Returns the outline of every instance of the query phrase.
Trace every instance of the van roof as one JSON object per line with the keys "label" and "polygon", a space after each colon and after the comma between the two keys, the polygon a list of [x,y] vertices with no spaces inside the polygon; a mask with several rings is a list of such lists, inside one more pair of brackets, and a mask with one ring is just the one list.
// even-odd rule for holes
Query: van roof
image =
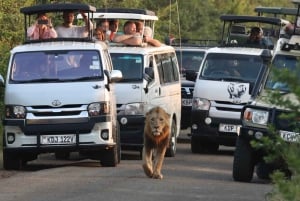
{"label": "van roof", "polygon": [[45,51],[70,50],[84,50],[103,49],[107,49],[108,47],[105,43],[100,41],[94,42],[87,42],[67,41],[57,41],[55,42],[50,42],[34,43],[30,43],[21,45],[14,47],[11,51],[11,53],[21,52],[38,51]]}
{"label": "van roof", "polygon": [[262,55],[264,51],[269,51],[271,50],[255,48],[243,47],[215,47],[213,48],[209,48],[207,51],[207,53],[214,53],[231,54],[237,54],[254,55]]}

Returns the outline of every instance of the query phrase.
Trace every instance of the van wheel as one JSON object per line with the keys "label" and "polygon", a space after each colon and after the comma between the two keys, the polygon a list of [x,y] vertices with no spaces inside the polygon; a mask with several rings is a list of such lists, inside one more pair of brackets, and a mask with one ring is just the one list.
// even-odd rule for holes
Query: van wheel
{"label": "van wheel", "polygon": [[103,150],[103,152],[101,152],[102,156],[101,154],[100,164],[105,167],[114,167],[118,164],[119,158],[118,160],[118,155],[117,150],[118,150],[117,146],[119,145],[117,145],[112,148],[107,150]]}
{"label": "van wheel", "polygon": [[117,121],[113,134],[113,139],[114,139],[116,143],[114,147],[110,149],[104,150],[100,153],[102,154],[101,156],[100,163],[102,166],[109,167],[115,167],[119,162],[120,164],[121,156],[121,151],[120,134],[120,128],[118,123]]}
{"label": "van wheel", "polygon": [[27,164],[25,163],[27,162],[22,162],[24,161],[15,155],[17,154],[7,153],[7,151],[3,150],[3,168],[7,170],[18,170],[22,169],[23,165]]}
{"label": "van wheel", "polygon": [[243,139],[239,137],[237,139],[233,162],[233,170],[232,174],[235,181],[249,182],[251,181],[253,177],[254,167],[255,165],[254,160],[254,156],[253,151],[250,144]]}
{"label": "van wheel", "polygon": [[168,157],[175,157],[176,153],[177,145],[177,136],[176,138],[177,130],[177,126],[175,121],[173,118],[171,128],[171,132],[170,136],[171,135],[169,143],[169,147],[167,148],[165,156]]}
{"label": "van wheel", "polygon": [[120,128],[119,123],[117,120],[116,127],[116,135],[117,151],[118,163],[120,163],[121,159],[121,149],[120,134]]}
{"label": "van wheel", "polygon": [[59,152],[55,152],[55,158],[58,160],[68,160],[70,157],[70,152],[58,151]]}

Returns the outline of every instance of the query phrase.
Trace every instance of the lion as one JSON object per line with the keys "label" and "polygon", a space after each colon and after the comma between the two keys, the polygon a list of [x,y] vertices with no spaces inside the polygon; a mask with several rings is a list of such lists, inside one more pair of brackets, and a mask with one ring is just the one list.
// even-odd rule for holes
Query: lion
{"label": "lion", "polygon": [[143,159],[143,169],[145,173],[149,178],[162,179],[163,175],[161,174],[161,170],[165,155],[166,150],[169,144],[170,134],[170,115],[163,108],[159,107],[155,107],[151,109],[146,113],[144,132],[144,136]]}

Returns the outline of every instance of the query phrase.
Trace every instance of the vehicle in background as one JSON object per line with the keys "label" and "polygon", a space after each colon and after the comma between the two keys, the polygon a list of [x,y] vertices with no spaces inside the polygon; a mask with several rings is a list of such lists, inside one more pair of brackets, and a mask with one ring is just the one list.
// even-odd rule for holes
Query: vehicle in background
{"label": "vehicle in background", "polygon": [[207,50],[199,71],[194,90],[192,106],[191,125],[191,149],[193,153],[210,152],[218,151],[219,145],[231,146],[235,146],[238,131],[241,125],[240,114],[244,105],[253,100],[257,95],[262,86],[263,81],[265,80],[270,67],[273,45],[268,46],[269,49],[264,49],[259,46],[255,47],[244,44],[248,37],[247,33],[238,33],[232,30],[232,26],[243,24],[249,30],[249,22],[253,26],[257,24],[265,24],[269,26],[277,26],[279,30],[283,23],[282,19],[250,16],[222,15],[220,19],[224,21],[222,43],[219,47],[211,48]]}
{"label": "vehicle in background", "polygon": [[[96,42],[92,40],[91,33],[87,38],[57,38],[42,40],[26,40],[25,43],[12,49],[8,66],[6,81],[1,84],[5,86],[4,95],[5,113],[3,119],[3,163],[4,169],[21,169],[28,161],[36,159],[40,153],[54,153],[58,159],[69,157],[70,152],[79,152],[92,159],[99,160],[102,166],[116,166],[120,161],[120,139],[119,126],[116,115],[116,108],[114,83],[122,78],[121,72],[113,69],[110,55],[106,44],[102,42]],[[43,12],[50,13],[60,13],[66,10],[87,12],[89,19],[96,8],[85,4],[61,3],[63,4],[46,4],[20,8],[25,17],[25,30],[32,24],[36,14]]]}
{"label": "vehicle in background", "polygon": [[[150,45],[132,46],[109,42],[109,51],[111,55],[114,68],[122,71],[123,79],[115,85],[117,106],[117,115],[120,123],[121,141],[121,146],[123,150],[135,150],[141,153],[144,143],[143,139],[145,115],[148,110],[155,106],[160,106],[166,110],[170,115],[170,125],[171,133],[169,146],[165,155],[172,157],[176,155],[177,139],[180,132],[181,110],[181,84],[179,68],[175,50],[172,46],[162,45],[159,47],[154,47]],[[118,19],[122,25],[127,20],[143,21],[145,26],[149,26],[154,30],[154,22],[158,19],[154,12],[146,10],[136,9],[108,9],[98,9],[94,16],[99,19]]]}
{"label": "vehicle in background", "polygon": [[205,53],[208,48],[213,46],[213,44],[216,44],[216,41],[208,40],[193,40],[185,39],[178,42],[177,40],[173,41],[172,45],[175,49],[178,61],[180,67],[181,77],[181,96],[182,100],[181,105],[181,129],[187,129],[190,125],[192,102],[195,80],[198,74],[201,63],[204,57]]}
{"label": "vehicle in background", "polygon": [[[268,179],[270,174],[276,169],[280,169],[289,174],[291,173],[286,168],[286,164],[282,163],[285,160],[281,160],[271,163],[266,163],[264,157],[268,156],[265,146],[260,146],[259,149],[252,147],[251,142],[259,142],[264,137],[274,138],[273,134],[278,134],[282,139],[288,143],[300,142],[299,127],[298,127],[300,121],[292,122],[286,119],[282,118],[282,114],[286,114],[290,113],[290,109],[282,106],[271,104],[268,96],[276,91],[281,94],[283,99],[288,98],[295,106],[299,105],[299,101],[295,94],[291,92],[287,84],[274,80],[272,70],[264,84],[264,88],[259,92],[259,96],[253,101],[243,107],[241,114],[242,125],[239,131],[236,144],[236,149],[234,155],[232,175],[235,181],[249,182],[252,180],[255,169],[258,177],[264,179]],[[288,70],[300,79],[299,71],[300,59],[300,49],[298,44],[300,43],[300,33],[295,29],[289,39],[285,38],[280,39],[278,45],[274,51],[274,55],[272,61],[272,68],[280,71],[282,69]],[[297,24],[299,13],[296,13],[295,24]],[[270,130],[270,126],[274,126],[274,130]],[[298,8],[300,4],[298,1]]]}

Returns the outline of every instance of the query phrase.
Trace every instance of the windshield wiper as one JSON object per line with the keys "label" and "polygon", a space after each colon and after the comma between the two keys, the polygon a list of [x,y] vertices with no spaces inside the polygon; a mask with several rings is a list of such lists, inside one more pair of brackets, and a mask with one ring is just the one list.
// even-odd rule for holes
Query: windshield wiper
{"label": "windshield wiper", "polygon": [[247,82],[245,83],[251,82],[249,80],[241,79],[242,78],[230,77],[224,77],[220,80],[226,81],[230,81],[243,82]]}
{"label": "windshield wiper", "polygon": [[60,82],[63,80],[56,78],[40,78],[40,79],[24,80],[14,80],[14,82],[25,83],[29,83],[44,82]]}
{"label": "windshield wiper", "polygon": [[73,78],[67,79],[69,78],[65,79],[61,79],[61,81],[73,81],[71,82],[75,81],[79,81],[92,80],[98,79],[101,77],[99,76],[87,76],[85,77]]}

